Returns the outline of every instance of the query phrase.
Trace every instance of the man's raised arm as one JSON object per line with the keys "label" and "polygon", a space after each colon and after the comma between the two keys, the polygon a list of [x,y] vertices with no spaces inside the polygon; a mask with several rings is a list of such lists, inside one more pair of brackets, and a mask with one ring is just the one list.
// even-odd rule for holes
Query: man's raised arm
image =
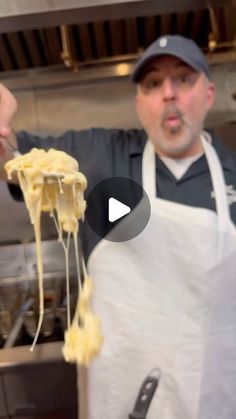
{"label": "man's raised arm", "polygon": [[0,83],[0,180],[7,180],[7,176],[4,168],[4,164],[13,157],[13,152],[17,147],[16,137],[13,132],[11,127],[12,119],[17,109],[17,101],[13,95],[5,86]]}

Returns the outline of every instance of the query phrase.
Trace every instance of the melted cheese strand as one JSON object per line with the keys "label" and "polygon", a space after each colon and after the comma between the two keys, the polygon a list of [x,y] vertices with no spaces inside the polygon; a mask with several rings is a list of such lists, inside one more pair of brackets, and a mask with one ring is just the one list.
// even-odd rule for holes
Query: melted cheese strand
{"label": "melted cheese strand", "polygon": [[[33,224],[36,242],[37,269],[38,273],[38,278],[39,300],[39,318],[36,333],[32,344],[29,351],[33,351],[37,341],[41,328],[43,320],[44,308],[44,302],[43,279],[43,263],[42,259],[41,236],[40,222],[41,218],[41,211],[42,197],[39,193],[39,199],[35,201],[33,205],[30,208],[30,217]],[[19,172],[19,180],[20,186],[24,194],[27,193],[28,184],[27,177],[25,177],[23,172]]]}
{"label": "melted cheese strand", "polygon": [[80,272],[79,256],[78,239],[77,235],[73,234],[74,244],[75,253],[76,265],[77,276],[78,286],[78,292],[80,295],[80,293],[82,289],[82,284]]}
{"label": "melted cheese strand", "polygon": [[84,260],[83,256],[82,259],[82,266],[84,278],[88,277],[88,274]]}
{"label": "melted cheese strand", "polygon": [[70,312],[71,312],[70,305],[70,288],[69,261],[69,249],[71,233],[68,233],[67,238],[67,244],[66,246],[63,239],[61,236],[62,233],[59,227],[54,212],[52,215],[58,234],[59,239],[63,247],[65,259],[66,280],[66,297],[67,317],[67,327],[68,329],[71,323]]}
{"label": "melted cheese strand", "polygon": [[66,275],[66,292],[67,310],[67,328],[69,328],[71,323],[70,312],[71,312],[70,307],[70,289],[69,270],[69,251],[70,239],[71,235],[72,234],[68,233],[67,240],[67,244],[64,249],[65,253],[65,257]]}
{"label": "melted cheese strand", "polygon": [[38,206],[39,215],[34,225],[36,244],[37,266],[38,272],[38,276],[39,298],[39,318],[36,333],[32,344],[29,351],[33,351],[37,342],[42,325],[44,312],[44,299],[43,278],[43,265],[42,254],[41,239],[40,218],[41,212],[41,208],[42,207]]}

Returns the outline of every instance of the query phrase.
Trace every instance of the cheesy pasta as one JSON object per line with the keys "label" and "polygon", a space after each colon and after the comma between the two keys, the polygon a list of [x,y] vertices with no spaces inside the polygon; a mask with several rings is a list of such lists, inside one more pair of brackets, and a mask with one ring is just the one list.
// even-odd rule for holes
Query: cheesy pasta
{"label": "cheesy pasta", "polygon": [[[43,320],[44,304],[43,279],[43,264],[41,246],[41,212],[49,212],[53,218],[58,232],[59,240],[62,244],[65,252],[67,292],[67,327],[63,352],[66,361],[85,365],[89,364],[94,356],[98,353],[102,343],[100,320],[93,314],[90,308],[90,303],[92,291],[92,282],[87,273],[83,262],[84,282],[82,286],[80,272],[77,237],[79,225],[78,220],[83,219],[86,206],[84,194],[87,184],[86,178],[79,170],[78,164],[76,160],[64,152],[52,149],[46,150],[33,148],[30,152],[16,157],[6,163],[5,167],[9,179],[16,170],[30,218],[34,228],[36,247],[39,289],[39,318],[37,330],[30,350],[33,350],[38,338]],[[69,290],[69,265],[68,258],[70,235],[73,235],[75,248],[79,290],[75,313],[72,322],[70,321]],[[63,237],[63,232],[67,234],[67,245]]]}

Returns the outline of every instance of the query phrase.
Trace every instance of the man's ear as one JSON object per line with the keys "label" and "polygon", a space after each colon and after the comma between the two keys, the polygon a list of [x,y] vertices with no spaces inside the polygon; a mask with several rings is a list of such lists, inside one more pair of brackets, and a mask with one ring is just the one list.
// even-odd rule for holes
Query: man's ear
{"label": "man's ear", "polygon": [[139,96],[138,91],[137,89],[134,99],[134,103],[136,110],[137,111],[139,104]]}
{"label": "man's ear", "polygon": [[136,112],[139,118],[141,118],[140,112],[141,112],[140,108],[141,109],[140,105],[141,99],[138,89],[137,88],[136,94],[134,100],[134,101]]}
{"label": "man's ear", "polygon": [[210,109],[211,109],[214,103],[215,95],[215,84],[212,82],[208,82],[207,91],[207,108]]}

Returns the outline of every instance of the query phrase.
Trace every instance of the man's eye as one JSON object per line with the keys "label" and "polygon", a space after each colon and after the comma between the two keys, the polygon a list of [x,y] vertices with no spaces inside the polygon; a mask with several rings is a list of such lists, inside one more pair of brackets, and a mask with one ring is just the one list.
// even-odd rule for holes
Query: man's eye
{"label": "man's eye", "polygon": [[191,78],[189,74],[187,75],[180,75],[178,78],[179,82],[183,83],[181,84],[189,83]]}
{"label": "man's eye", "polygon": [[157,79],[150,79],[146,81],[146,86],[148,89],[152,89],[155,88],[160,87],[161,83],[161,81]]}
{"label": "man's eye", "polygon": [[182,86],[191,86],[195,81],[195,73],[191,73],[189,74],[183,74],[176,76],[175,80],[176,84]]}

